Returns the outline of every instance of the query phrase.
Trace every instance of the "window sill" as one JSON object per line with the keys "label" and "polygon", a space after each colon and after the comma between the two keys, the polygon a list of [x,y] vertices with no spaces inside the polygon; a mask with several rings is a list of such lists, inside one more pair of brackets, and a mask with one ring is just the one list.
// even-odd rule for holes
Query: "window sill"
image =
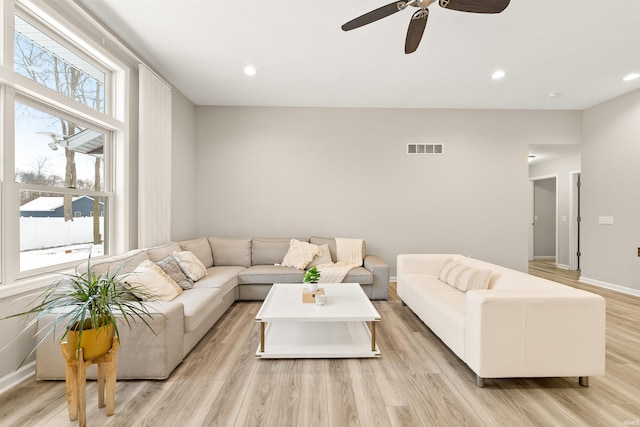
{"label": "window sill", "polygon": [[43,289],[52,283],[62,273],[72,273],[72,269],[58,272],[45,274],[40,276],[23,279],[18,280],[8,285],[0,285],[0,299],[4,299]]}

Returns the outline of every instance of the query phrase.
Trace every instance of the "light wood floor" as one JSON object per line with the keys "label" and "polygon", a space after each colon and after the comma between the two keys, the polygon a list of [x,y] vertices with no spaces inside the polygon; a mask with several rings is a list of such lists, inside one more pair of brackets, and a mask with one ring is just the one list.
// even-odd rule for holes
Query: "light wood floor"
{"label": "light wood floor", "polygon": [[[530,273],[601,294],[607,299],[607,364],[605,377],[590,377],[590,388],[580,387],[576,378],[510,379],[487,380],[484,389],[474,387],[474,374],[433,335],[408,308],[402,306],[393,292],[389,301],[374,303],[383,318],[377,329],[378,343],[383,355],[380,359],[322,360],[260,360],[255,358],[259,330],[254,319],[261,303],[237,302],[166,381],[118,381],[115,414],[109,417],[97,409],[95,382],[89,383],[87,393],[87,419],[90,426],[329,426],[513,426],[613,426],[640,425],[640,298],[630,296],[577,283],[575,273],[556,269],[546,263],[536,262],[530,266]],[[67,416],[64,382],[40,382],[29,380],[0,396],[0,426],[71,426]]]}

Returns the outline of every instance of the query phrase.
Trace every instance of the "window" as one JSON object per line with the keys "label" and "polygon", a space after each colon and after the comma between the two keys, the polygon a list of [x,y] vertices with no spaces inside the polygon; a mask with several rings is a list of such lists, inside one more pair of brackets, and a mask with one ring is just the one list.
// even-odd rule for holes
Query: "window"
{"label": "window", "polygon": [[59,92],[99,111],[104,112],[105,73],[87,61],[41,31],[21,17],[16,15],[14,33],[14,71],[43,85]]}
{"label": "window", "polygon": [[[60,115],[20,102],[15,103],[15,182],[20,192],[19,220],[20,244],[20,272],[36,270],[63,263],[85,259],[90,254],[103,254],[104,222],[100,215],[110,195],[104,191],[105,149],[106,136],[103,132],[64,118]],[[101,220],[93,222],[92,215]]]}
{"label": "window", "polygon": [[[14,18],[0,29],[8,52],[0,62],[3,79],[0,94],[0,122],[7,124],[0,129],[3,165],[0,209],[2,214],[3,232],[0,248],[4,269],[0,275],[1,283],[11,284],[21,279],[74,266],[91,253],[93,257],[128,249],[127,204],[121,199],[129,186],[125,169],[129,127],[128,118],[123,118],[127,67],[115,57],[123,52],[109,52],[73,27],[74,23],[86,24],[87,15],[72,7],[50,8],[46,1],[2,2],[0,11]],[[48,11],[65,17],[64,23],[48,15]],[[118,213],[118,220],[112,217],[114,212]]]}

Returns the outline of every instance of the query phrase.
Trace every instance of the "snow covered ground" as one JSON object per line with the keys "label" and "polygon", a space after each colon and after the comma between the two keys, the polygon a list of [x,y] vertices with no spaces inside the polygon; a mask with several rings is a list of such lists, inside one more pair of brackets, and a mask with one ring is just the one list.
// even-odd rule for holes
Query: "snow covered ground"
{"label": "snow covered ground", "polygon": [[74,262],[80,263],[80,262],[88,259],[90,252],[92,257],[98,257],[104,255],[104,250],[103,245],[85,244],[79,244],[60,247],[36,250],[22,251],[20,255],[20,263],[21,271],[26,271],[63,263]]}

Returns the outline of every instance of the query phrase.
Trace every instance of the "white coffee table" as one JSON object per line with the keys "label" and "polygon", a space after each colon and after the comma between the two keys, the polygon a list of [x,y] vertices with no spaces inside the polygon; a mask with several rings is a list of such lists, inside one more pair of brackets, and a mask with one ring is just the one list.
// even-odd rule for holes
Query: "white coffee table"
{"label": "white coffee table", "polygon": [[[302,302],[303,284],[274,284],[256,316],[256,321],[260,323],[261,339],[255,356],[263,358],[364,358],[381,356],[376,343],[375,326],[381,319],[379,314],[358,283],[328,283],[318,286],[324,289],[326,300],[324,305]],[[370,322],[370,329],[366,322]]]}

